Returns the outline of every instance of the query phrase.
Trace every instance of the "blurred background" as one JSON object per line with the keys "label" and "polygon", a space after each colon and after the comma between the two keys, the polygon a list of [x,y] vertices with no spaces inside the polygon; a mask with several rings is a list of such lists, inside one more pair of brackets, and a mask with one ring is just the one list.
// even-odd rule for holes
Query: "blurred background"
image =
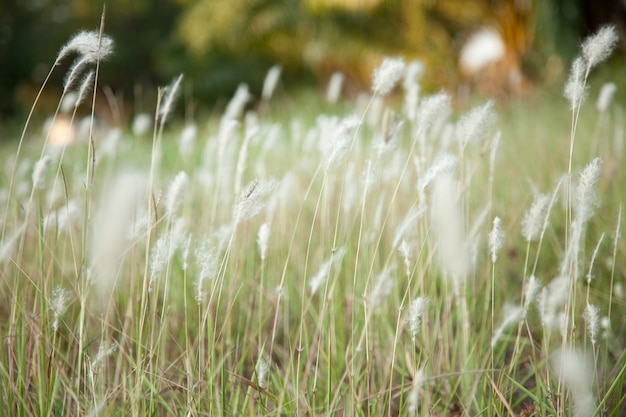
{"label": "blurred background", "polygon": [[[167,84],[181,72],[185,75],[184,100],[209,107],[232,95],[238,84],[245,81],[254,96],[259,97],[266,71],[276,63],[282,66],[281,85],[283,89],[303,86],[323,89],[335,70],[345,74],[344,90],[347,94],[369,88],[372,72],[384,56],[402,56],[407,60],[418,59],[424,63],[423,89],[430,90],[468,91],[500,98],[526,94],[536,88],[554,83],[565,75],[582,38],[607,22],[613,22],[622,33],[626,17],[624,2],[619,0],[233,0],[107,0],[105,32],[115,40],[115,52],[102,69],[100,82],[125,105],[124,112],[153,111],[156,86]],[[80,29],[97,30],[103,3],[91,0],[2,0],[0,9],[0,118],[7,120],[28,110],[60,47]],[[56,106],[65,70],[61,68],[47,90],[42,105]],[[473,39],[477,45],[469,60],[461,58]],[[471,62],[477,49],[486,53],[482,62]]]}

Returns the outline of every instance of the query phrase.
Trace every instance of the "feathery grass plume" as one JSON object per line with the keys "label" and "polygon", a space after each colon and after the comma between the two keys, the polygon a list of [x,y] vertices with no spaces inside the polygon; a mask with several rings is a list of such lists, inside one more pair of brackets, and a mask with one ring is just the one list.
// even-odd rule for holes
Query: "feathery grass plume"
{"label": "feathery grass plume", "polygon": [[608,58],[614,50],[618,40],[618,35],[615,26],[611,25],[605,25],[594,34],[586,38],[581,46],[582,54],[587,64],[587,73],[597,65]]}
{"label": "feathery grass plume", "polygon": [[602,330],[602,337],[605,341],[606,340],[610,337],[612,331],[611,330],[611,325],[610,318],[607,316],[603,316],[600,320],[600,327]]}
{"label": "feathery grass plume", "polygon": [[183,74],[180,74],[177,78],[173,80],[170,84],[163,89],[163,95],[160,106],[159,111],[159,115],[160,125],[163,126],[171,113],[178,94],[183,77]]}
{"label": "feathery grass plume", "polygon": [[402,239],[407,233],[407,232],[425,212],[425,209],[411,209],[407,214],[395,231],[394,236],[392,247],[397,248],[400,243]]}
{"label": "feathery grass plume", "polygon": [[235,194],[239,194],[241,190],[241,186],[246,165],[249,146],[252,140],[257,134],[259,132],[259,128],[257,125],[253,125],[253,126],[246,129],[246,133],[242,144],[240,148],[239,154],[236,167],[235,186]]}
{"label": "feathery grass plume", "polygon": [[555,374],[559,380],[563,382],[569,393],[569,397],[572,402],[573,410],[572,417],[590,417],[595,415],[596,407],[593,392],[594,371],[591,359],[587,356],[573,349],[563,349],[555,352],[551,355],[550,362]]}
{"label": "feathery grass plume", "polygon": [[57,56],[56,63],[60,62],[65,57],[73,53],[77,53],[83,58],[92,63],[106,59],[113,51],[113,41],[109,36],[102,34],[102,37],[98,31],[81,31],[70,39],[61,49]]}
{"label": "feathery grass plume", "polygon": [[195,297],[196,301],[200,304],[204,302],[206,298],[205,286],[208,281],[213,279],[217,276],[219,269],[218,249],[213,239],[205,239],[201,245],[196,249],[195,254],[198,270],[194,284],[196,296]]}
{"label": "feathery grass plume", "polygon": [[505,234],[501,226],[501,220],[497,215],[493,221],[493,227],[489,235],[489,248],[492,262],[495,263],[497,259],[497,254],[503,245],[504,238]]}
{"label": "feathery grass plume", "polygon": [[408,278],[411,274],[412,265],[411,256],[412,246],[403,238],[398,249],[402,257],[405,268],[405,272]]}
{"label": "feathery grass plume", "polygon": [[75,101],[74,106],[76,108],[83,102],[86,100],[94,84],[95,75],[95,71],[89,71],[83,78],[78,91],[79,91],[77,100]]}
{"label": "feathery grass plume", "polygon": [[373,78],[372,91],[376,94],[383,96],[389,93],[395,86],[404,74],[406,65],[405,62],[402,58],[385,58],[379,67],[374,71]]}
{"label": "feathery grass plume", "polygon": [[533,275],[531,275],[528,280],[527,280],[523,289],[523,295],[524,295],[522,311],[522,319],[526,318],[530,306],[534,300],[541,287],[541,282]]}
{"label": "feathery grass plume", "polygon": [[0,242],[0,265],[1,265],[10,259],[13,255],[18,246],[20,238],[26,227],[26,223],[22,223],[21,227],[15,230],[12,235],[4,239],[4,241]]}
{"label": "feathery grass plume", "polygon": [[589,269],[586,278],[587,284],[590,284],[593,278],[592,271],[593,266],[597,257],[598,252],[605,235],[603,232],[593,252],[589,266]]}
{"label": "feathery grass plume", "polygon": [[179,151],[181,155],[184,159],[189,159],[192,154],[195,143],[196,143],[198,131],[196,123],[187,123],[181,132],[179,140]]}
{"label": "feathery grass plume", "polygon": [[64,206],[50,213],[44,217],[43,222],[44,231],[47,233],[55,228],[60,232],[68,232],[72,226],[76,224],[82,213],[78,204],[73,199]]}
{"label": "feathery grass plume", "polygon": [[417,116],[418,130],[423,133],[424,133],[436,122],[439,117],[447,117],[447,116],[451,109],[451,97],[443,91],[432,96],[427,97],[423,99],[419,108]]}
{"label": "feathery grass plume", "polygon": [[186,239],[185,242],[182,253],[182,264],[181,266],[183,271],[187,271],[189,266],[189,260],[190,252],[191,248],[192,238],[191,234],[188,234]]}
{"label": "feathery grass plume", "polygon": [[458,198],[458,183],[452,174],[440,174],[433,183],[433,188],[431,198],[431,221],[433,234],[440,264],[450,280],[456,297],[460,295],[468,274],[470,265],[470,256],[466,239],[463,213]]}
{"label": "feathery grass plume", "polygon": [[507,327],[516,324],[522,319],[523,315],[523,309],[518,306],[513,305],[509,304],[505,304],[503,311],[503,317],[502,321],[496,330],[495,330],[491,340],[491,346],[493,349],[502,336]]}
{"label": "feathery grass plume", "polygon": [[67,309],[70,296],[70,292],[67,290],[57,285],[53,290],[51,296],[50,304],[50,308],[53,314],[53,321],[52,325],[54,333],[57,332],[59,328],[59,323],[60,317],[64,314]]}
{"label": "feathery grass plume", "polygon": [[95,357],[91,363],[90,369],[93,376],[98,372],[98,369],[105,359],[112,355],[117,350],[117,346],[113,345],[108,347],[107,348],[105,344],[101,344]]}
{"label": "feathery grass plume", "polygon": [[369,295],[367,296],[367,300],[372,308],[380,306],[384,299],[390,295],[395,284],[395,281],[392,274],[396,268],[395,264],[384,268],[384,270],[378,275],[374,281],[374,285],[370,291]]}
{"label": "feathery grass plume", "polygon": [[579,56],[573,62],[570,70],[570,74],[565,86],[564,93],[565,98],[569,100],[571,110],[575,109],[580,106],[581,106],[586,94],[585,78],[586,68],[586,63],[584,59]]}
{"label": "feathery grass plume", "polygon": [[343,85],[344,77],[343,73],[337,71],[333,73],[330,79],[327,90],[326,96],[326,100],[330,103],[336,103],[339,99],[341,97],[341,93]]}
{"label": "feathery grass plume", "polygon": [[349,116],[340,121],[339,124],[334,127],[334,131],[332,135],[331,142],[326,155],[326,170],[328,171],[334,168],[342,162],[347,157],[353,135],[360,125],[360,121],[358,117],[354,116]]}
{"label": "feathery grass plume", "polygon": [[320,267],[318,271],[315,275],[310,278],[309,283],[310,291],[313,296],[318,290],[326,281],[330,274],[332,266],[340,264],[346,252],[346,248],[342,247],[338,249],[334,249],[329,259],[326,260]]}
{"label": "feathery grass plume", "polygon": [[547,216],[549,215],[549,211],[551,198],[549,194],[537,194],[534,199],[530,209],[525,215],[522,224],[522,235],[526,240],[528,242],[537,241],[540,237],[546,224]]}
{"label": "feathery grass plume", "polygon": [[184,171],[180,171],[176,176],[172,182],[168,191],[166,198],[166,211],[168,215],[173,216],[176,212],[181,204],[183,197],[189,183],[189,177]]}
{"label": "feathery grass plume", "polygon": [[419,105],[420,87],[418,83],[405,87],[404,104],[404,113],[409,121],[416,122]]}
{"label": "feathery grass plume", "polygon": [[437,156],[433,163],[422,177],[418,183],[418,190],[421,194],[439,175],[448,175],[454,172],[458,163],[458,158],[452,154],[444,153],[444,154]]}
{"label": "feathery grass plume", "polygon": [[408,415],[413,417],[417,416],[418,409],[419,405],[419,393],[426,380],[424,371],[421,368],[413,377],[411,388],[407,401],[408,405],[407,410]]}
{"label": "feathery grass plume", "polygon": [[171,230],[161,235],[154,246],[152,248],[150,266],[151,271],[150,284],[150,290],[152,289],[152,285],[157,279],[159,274],[164,271],[183,241],[185,236],[184,231],[184,220],[180,218],[174,221]]}
{"label": "feathery grass plume", "polygon": [[491,100],[481,106],[475,107],[462,117],[457,126],[458,136],[464,146],[469,144],[478,142],[484,138],[486,133],[496,121],[495,113],[493,111],[494,104]]}
{"label": "feathery grass plume", "polygon": [[267,73],[264,82],[262,92],[262,99],[266,101],[270,100],[274,92],[276,87],[279,80],[282,69],[281,65],[273,65]]}
{"label": "feathery grass plume", "polygon": [[364,198],[369,189],[375,184],[376,180],[376,176],[375,167],[371,159],[365,160],[365,167],[362,173],[361,178],[361,183],[363,187],[363,194]]}
{"label": "feathery grass plume", "polygon": [[268,386],[269,374],[270,368],[270,364],[268,360],[262,355],[258,359],[255,369],[257,384],[261,389],[266,390]]}
{"label": "feathery grass plume", "polygon": [[51,162],[51,158],[50,155],[44,155],[41,159],[36,162],[33,168],[32,179],[34,189],[42,189],[44,186],[44,182],[46,173]]}
{"label": "feathery grass plume", "polygon": [[559,326],[559,318],[558,314],[569,298],[569,288],[570,280],[568,276],[559,276],[549,283],[548,286],[543,288],[538,299],[538,305],[543,327],[549,329]]}
{"label": "feathery grass plume", "polygon": [[138,238],[148,229],[151,219],[146,216],[143,220],[138,214],[139,202],[143,200],[146,189],[146,178],[144,174],[138,173],[119,173],[103,187],[91,225],[89,252],[90,267],[93,271],[94,282],[100,291],[108,292],[112,289],[116,281],[119,266],[127,252],[129,240]]}
{"label": "feathery grass plume", "polygon": [[407,65],[403,80],[403,87],[405,91],[404,98],[404,112],[408,119],[409,120],[415,122],[419,105],[420,88],[419,81],[424,69],[423,64],[417,60],[413,60]]}
{"label": "feathery grass plume", "polygon": [[259,214],[264,208],[266,204],[266,200],[269,195],[276,187],[278,183],[274,180],[263,180],[255,179],[245,188],[241,191],[237,202],[234,207],[233,220],[234,218],[234,225],[241,223]]}
{"label": "feathery grass plume", "polygon": [[420,325],[422,320],[422,317],[429,303],[429,298],[424,296],[420,296],[412,301],[409,307],[407,322],[410,334],[414,339],[416,336],[420,329]]}
{"label": "feathery grass plume", "polygon": [[87,67],[91,63],[88,59],[83,57],[75,60],[65,77],[63,84],[63,92],[65,93],[69,91],[77,81],[83,69]]}
{"label": "feathery grass plume", "polygon": [[602,159],[597,157],[588,164],[581,173],[579,179],[575,192],[575,200],[574,205],[575,221],[583,223],[587,221],[592,216],[594,207],[597,203],[597,198],[595,192],[596,185],[600,175],[602,163]]}
{"label": "feathery grass plume", "polygon": [[149,132],[152,127],[153,117],[146,113],[142,113],[135,116],[133,120],[131,129],[134,136],[140,137],[145,135]]}
{"label": "feathery grass plume", "polygon": [[608,109],[611,103],[616,91],[616,84],[612,82],[606,82],[602,87],[599,94],[597,99],[596,106],[597,110],[601,113],[605,113]]}
{"label": "feathery grass plume", "polygon": [[[62,98],[60,109],[61,113],[68,113],[75,109],[78,98],[78,94],[72,91],[68,91]],[[44,130],[49,131],[51,126],[51,124],[46,123],[44,129]]]}
{"label": "feathery grass plume", "polygon": [[233,97],[229,102],[221,119],[224,121],[232,120],[240,118],[243,114],[244,109],[246,104],[252,97],[249,92],[249,88],[247,84],[240,84],[237,89]]}
{"label": "feathery grass plume", "polygon": [[418,60],[412,60],[406,65],[406,69],[404,73],[403,82],[403,89],[408,90],[419,83],[419,79],[420,79],[424,72],[424,66],[422,62]]}
{"label": "feathery grass plume", "polygon": [[269,240],[271,232],[269,223],[265,222],[260,227],[258,233],[257,242],[259,250],[261,260],[265,260],[267,253]]}
{"label": "feathery grass plume", "polygon": [[588,334],[594,348],[596,344],[600,321],[599,314],[599,308],[593,305],[588,303],[583,313],[583,318],[586,324]]}

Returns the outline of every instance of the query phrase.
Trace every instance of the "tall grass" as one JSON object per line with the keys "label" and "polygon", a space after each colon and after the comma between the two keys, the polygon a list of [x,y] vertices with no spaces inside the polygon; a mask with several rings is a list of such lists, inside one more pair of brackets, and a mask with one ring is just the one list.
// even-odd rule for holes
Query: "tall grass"
{"label": "tall grass", "polygon": [[[0,261],[2,406],[10,415],[526,415],[620,415],[624,410],[626,361],[625,349],[624,244],[620,237],[623,188],[621,108],[605,103],[597,108],[583,104],[582,95],[572,102],[570,121],[565,99],[533,99],[536,103],[501,107],[489,101],[457,116],[446,93],[419,98],[419,64],[387,59],[374,75],[372,93],[356,103],[327,104],[313,99],[272,101],[280,67],[272,69],[258,114],[247,105],[251,93],[243,84],[220,117],[179,128],[171,121],[182,76],[157,94],[151,143],[113,129],[99,138],[93,128],[75,143],[58,149],[25,128],[2,179],[3,222]],[[96,36],[91,113],[97,96],[103,29]],[[603,135],[589,133],[600,111]],[[582,64],[598,58],[584,51]],[[590,64],[580,87],[586,92]]]}

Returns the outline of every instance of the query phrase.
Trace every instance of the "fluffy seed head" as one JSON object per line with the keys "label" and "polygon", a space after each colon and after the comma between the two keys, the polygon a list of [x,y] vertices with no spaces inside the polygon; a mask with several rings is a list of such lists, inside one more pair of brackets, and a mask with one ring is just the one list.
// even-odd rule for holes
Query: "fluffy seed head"
{"label": "fluffy seed head", "polygon": [[346,252],[346,249],[342,247],[334,251],[330,258],[323,263],[317,273],[310,279],[309,284],[311,294],[315,294],[321,286],[325,283],[329,276],[331,271],[331,267],[335,264],[339,264]]}
{"label": "fluffy seed head", "polygon": [[528,310],[531,304],[534,300],[537,294],[541,287],[541,282],[533,275],[531,275],[525,285],[523,290],[524,292],[524,302],[522,312],[522,318],[526,317]]}
{"label": "fluffy seed head", "polygon": [[586,68],[586,61],[580,56],[573,61],[569,77],[565,86],[564,95],[570,102],[571,109],[574,109],[582,105],[582,103],[586,94],[585,80]]}
{"label": "fluffy seed head", "polygon": [[195,254],[198,267],[198,272],[195,280],[196,300],[198,303],[202,303],[206,299],[205,284],[206,282],[213,279],[217,276],[219,269],[219,262],[216,244],[208,239],[196,250]]}
{"label": "fluffy seed head", "polygon": [[599,112],[602,113],[606,112],[611,103],[611,102],[616,91],[616,84],[612,82],[608,82],[603,85],[598,96],[596,106]]}
{"label": "fluffy seed head", "polygon": [[75,108],[79,106],[83,101],[85,101],[91,89],[94,85],[95,71],[90,71],[84,76],[79,88],[79,92],[78,97],[74,105]]}
{"label": "fluffy seed head", "polygon": [[189,182],[189,179],[187,175],[184,171],[180,171],[172,182],[168,191],[166,202],[166,208],[168,215],[174,215],[180,205],[182,199]]}
{"label": "fluffy seed head", "polygon": [[276,180],[261,180],[255,179],[241,192],[238,201],[235,205],[234,210],[234,219],[236,224],[243,222],[259,214],[264,208],[266,204],[266,200],[270,193],[276,188],[277,184]]}
{"label": "fluffy seed head", "polygon": [[596,185],[600,175],[602,163],[601,158],[597,157],[588,164],[581,173],[575,192],[575,204],[574,208],[576,217],[580,222],[584,222],[590,218],[593,213],[593,209],[597,202],[597,198],[595,194]]}
{"label": "fluffy seed head", "polygon": [[281,74],[282,68],[280,65],[275,65],[269,70],[264,81],[262,92],[262,96],[263,100],[269,100],[272,96]]}
{"label": "fluffy seed head", "polygon": [[389,93],[395,86],[404,74],[406,65],[403,59],[399,58],[385,58],[380,66],[374,72],[372,89],[374,93],[383,96]]}
{"label": "fluffy seed head", "polygon": [[563,382],[565,386],[570,393],[570,397],[573,403],[573,417],[586,417],[595,415],[596,406],[593,394],[594,390],[593,386],[594,374],[593,365],[591,359],[577,351],[569,349],[564,349],[556,352],[552,355],[550,363],[559,380]]}
{"label": "fluffy seed head", "polygon": [[550,195],[546,194],[538,194],[535,198],[531,207],[525,216],[522,222],[522,234],[527,242],[535,241],[539,239],[543,230],[549,210],[550,202]]}
{"label": "fluffy seed head", "polygon": [[594,346],[596,345],[598,332],[600,323],[599,312],[599,308],[591,304],[587,304],[583,314],[583,318],[586,324],[587,330],[591,341]]}
{"label": "fluffy seed head", "polygon": [[96,31],[81,31],[73,37],[62,47],[57,56],[57,63],[66,56],[72,53],[77,53],[92,63],[97,61],[106,59],[113,51],[113,40],[108,36],[103,34],[100,38],[100,33]]}
{"label": "fluffy seed head", "polygon": [[413,337],[416,337],[420,327],[422,317],[428,305],[429,301],[428,297],[422,297],[417,298],[412,301],[409,307],[408,323],[409,331]]}
{"label": "fluffy seed head", "polygon": [[50,303],[50,307],[52,311],[53,315],[53,324],[52,324],[54,332],[58,332],[60,318],[66,311],[70,295],[69,291],[58,286],[53,289],[52,293],[52,297]]}
{"label": "fluffy seed head", "polygon": [[257,385],[262,389],[267,389],[267,385],[269,374],[270,365],[267,359],[261,356],[258,361],[255,368],[257,380]]}
{"label": "fluffy seed head", "polygon": [[521,307],[508,304],[504,306],[503,317],[502,322],[494,332],[491,342],[491,347],[494,348],[498,341],[502,336],[507,327],[517,323],[522,317],[523,312]]}
{"label": "fluffy seed head", "polygon": [[329,103],[336,103],[339,99],[341,95],[342,85],[343,87],[344,75],[340,72],[336,72],[332,74],[329,82],[327,90],[326,98]]}
{"label": "fluffy seed head", "polygon": [[172,83],[163,89],[163,93],[161,105],[159,110],[160,124],[163,125],[166,121],[172,110],[176,99],[178,95],[179,89],[183,78],[183,74],[180,74]]}
{"label": "fluffy seed head", "polygon": [[618,40],[617,32],[615,26],[611,25],[605,25],[593,35],[586,38],[581,47],[583,56],[587,63],[587,71],[591,70],[595,66],[608,58],[614,50]]}
{"label": "fluffy seed head", "polygon": [[262,260],[266,259],[267,252],[270,235],[270,228],[269,224],[265,221],[259,228],[257,241],[259,249],[260,256]]}
{"label": "fluffy seed head", "polygon": [[466,115],[462,117],[458,125],[458,133],[460,139],[464,145],[477,142],[484,138],[486,133],[496,120],[493,110],[493,101],[488,101],[488,102],[469,111]]}
{"label": "fluffy seed head", "polygon": [[40,160],[35,163],[32,176],[33,186],[36,189],[42,189],[44,185],[44,179],[52,158],[48,155],[44,155]]}
{"label": "fluffy seed head", "polygon": [[502,229],[501,224],[501,219],[496,216],[493,221],[493,227],[489,235],[489,248],[491,255],[491,259],[494,264],[497,259],[497,252],[502,248],[505,233]]}

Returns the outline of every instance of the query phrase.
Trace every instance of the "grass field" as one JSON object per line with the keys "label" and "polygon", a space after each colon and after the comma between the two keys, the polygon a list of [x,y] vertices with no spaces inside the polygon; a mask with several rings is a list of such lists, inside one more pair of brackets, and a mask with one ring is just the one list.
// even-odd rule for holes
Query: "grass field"
{"label": "grass field", "polygon": [[[626,411],[626,301],[624,291],[626,245],[620,236],[626,179],[623,167],[624,109],[617,103],[595,106],[603,83],[572,71],[574,94],[535,93],[522,102],[482,103],[459,113],[445,93],[416,97],[417,81],[400,61],[384,61],[364,99],[328,104],[321,94],[283,92],[283,97],[250,103],[242,88],[220,114],[184,125],[170,117],[182,79],[159,92],[152,129],[146,134],[87,123],[70,146],[52,146],[47,131],[25,123],[23,140],[6,143],[2,148],[0,278],[0,351],[1,409],[13,416],[125,415],[320,415],[621,416]],[[101,51],[62,50],[61,57],[75,51],[97,70],[78,90],[97,82]],[[90,108],[99,93],[69,110]],[[583,48],[587,70],[596,65]]]}

